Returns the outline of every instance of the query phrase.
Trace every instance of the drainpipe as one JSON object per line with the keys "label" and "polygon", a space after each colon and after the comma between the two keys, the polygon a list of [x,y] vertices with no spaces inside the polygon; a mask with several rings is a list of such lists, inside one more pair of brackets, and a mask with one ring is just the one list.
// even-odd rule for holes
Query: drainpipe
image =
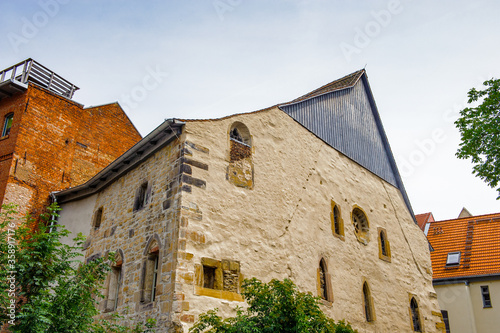
{"label": "drainpipe", "polygon": [[[51,215],[51,220],[49,229],[49,233],[51,233],[53,229],[53,226],[58,223],[56,223],[57,216],[55,215]],[[50,203],[56,203],[57,205],[57,199],[55,195],[56,192],[52,192],[51,191],[50,196],[52,202]]]}
{"label": "drainpipe", "polygon": [[470,284],[469,280],[466,280],[464,285],[467,292],[468,297],[467,302],[467,306],[471,322],[470,324],[471,326],[471,333],[477,333],[476,325],[475,321],[475,317],[474,308],[472,303],[470,289],[469,284]]}

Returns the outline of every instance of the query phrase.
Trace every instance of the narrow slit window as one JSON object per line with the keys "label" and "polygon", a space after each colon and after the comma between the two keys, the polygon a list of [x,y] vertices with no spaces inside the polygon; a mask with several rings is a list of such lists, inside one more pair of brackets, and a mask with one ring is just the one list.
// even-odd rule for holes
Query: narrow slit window
{"label": "narrow slit window", "polygon": [[327,266],[324,258],[322,258],[319,265],[318,272],[318,293],[321,298],[327,301],[332,302],[333,302],[333,294],[331,288],[331,278],[329,273],[328,272]]}
{"label": "narrow slit window", "polygon": [[95,214],[94,221],[94,230],[98,230],[100,227],[102,222],[103,208],[104,207],[100,207],[96,212]]}
{"label": "narrow slit window", "polygon": [[380,232],[380,237],[381,251],[383,256],[387,256],[387,254],[386,241],[385,236],[383,231]]}
{"label": "narrow slit window", "polygon": [[448,311],[446,310],[441,310],[442,315],[443,317],[443,321],[445,325],[445,327],[446,333],[450,333],[450,329],[449,320]]}
{"label": "narrow slit window", "polygon": [[153,278],[152,285],[151,298],[151,302],[153,302],[155,300],[157,287],[157,283],[158,267],[158,254],[154,254],[153,262],[154,260],[153,267]]}
{"label": "narrow slit window", "polygon": [[417,302],[414,297],[412,297],[410,303],[410,308],[412,317],[412,321],[413,331],[416,332],[422,332],[421,328],[420,317],[418,306]]}
{"label": "narrow slit window", "polygon": [[333,209],[334,228],[334,230],[335,234],[340,235],[340,215],[338,207],[335,205]]}
{"label": "narrow slit window", "polygon": [[134,211],[136,211],[140,210],[146,206],[149,202],[149,198],[150,194],[149,191],[148,182],[144,182],[137,190],[136,193],[134,205]]}
{"label": "narrow slit window", "polygon": [[365,282],[363,285],[363,294],[364,306],[365,318],[367,322],[371,322],[374,321],[373,305],[372,303],[371,294],[367,283]]}

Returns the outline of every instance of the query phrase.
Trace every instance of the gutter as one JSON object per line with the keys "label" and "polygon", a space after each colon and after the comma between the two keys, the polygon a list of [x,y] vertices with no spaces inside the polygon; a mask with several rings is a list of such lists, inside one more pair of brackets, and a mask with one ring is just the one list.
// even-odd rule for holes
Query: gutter
{"label": "gutter", "polygon": [[137,167],[145,160],[153,154],[179,136],[182,132],[182,128],[185,123],[176,119],[167,119],[155,129],[115,160],[85,183],[68,189],[57,192],[53,192],[61,204],[70,201],[78,199],[82,199],[104,189],[125,173]]}

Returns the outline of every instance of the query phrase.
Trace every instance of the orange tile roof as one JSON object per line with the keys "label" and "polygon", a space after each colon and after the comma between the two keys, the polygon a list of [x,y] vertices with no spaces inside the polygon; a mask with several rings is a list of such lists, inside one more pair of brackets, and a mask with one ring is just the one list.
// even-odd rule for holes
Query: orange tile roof
{"label": "orange tile roof", "polygon": [[[431,252],[431,256],[433,271],[433,279],[443,279],[496,274],[500,274],[500,213],[492,214],[441,221],[431,222],[427,237],[434,250]],[[446,267],[447,255],[451,252],[461,252],[460,265],[452,267]]]}

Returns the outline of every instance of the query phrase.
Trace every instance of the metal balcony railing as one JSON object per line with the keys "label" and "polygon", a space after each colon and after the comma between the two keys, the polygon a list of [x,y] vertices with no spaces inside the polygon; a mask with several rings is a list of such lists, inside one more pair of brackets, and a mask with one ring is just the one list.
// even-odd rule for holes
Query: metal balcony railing
{"label": "metal balcony railing", "polygon": [[75,91],[79,89],[78,87],[42,65],[30,58],[29,58],[0,72],[0,83],[7,81],[13,81],[24,84],[31,82],[41,86],[47,89],[70,99],[72,98]]}

